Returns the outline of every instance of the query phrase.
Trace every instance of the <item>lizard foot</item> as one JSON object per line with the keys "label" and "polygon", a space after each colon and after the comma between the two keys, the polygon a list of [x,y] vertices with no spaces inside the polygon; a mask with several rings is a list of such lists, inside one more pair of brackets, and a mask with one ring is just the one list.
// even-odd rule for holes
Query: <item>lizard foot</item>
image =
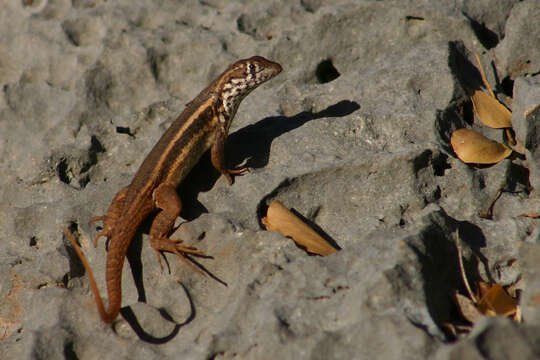
{"label": "lizard foot", "polygon": [[93,238],[94,247],[97,248],[98,243],[98,239],[101,237],[105,237],[107,238],[106,247],[108,250],[108,242],[110,237],[112,233],[112,229],[111,226],[107,226],[106,216],[99,216],[97,217],[91,218],[87,225],[90,225],[95,222],[99,221],[103,221],[104,223],[104,228]]}
{"label": "lizard foot", "polygon": [[161,237],[163,238],[151,238],[150,241],[152,247],[156,253],[160,267],[163,271],[163,266],[162,262],[161,257],[165,258],[164,252],[172,253],[176,255],[183,261],[187,264],[194,270],[204,275],[204,273],[185,257],[185,254],[190,254],[197,255],[206,256],[202,250],[198,250],[194,247],[185,245],[179,245],[183,241],[178,239],[174,240],[167,238]]}
{"label": "lizard foot", "polygon": [[100,221],[104,221],[106,218],[106,216],[96,216],[89,220],[88,225],[90,225],[95,222]]}
{"label": "lizard foot", "polygon": [[246,173],[244,172],[249,172],[249,168],[245,166],[240,166],[242,167],[238,167],[230,169],[227,170],[228,173],[234,175],[240,175]]}
{"label": "lizard foot", "polygon": [[223,174],[230,185],[232,185],[234,181],[231,175],[238,176],[242,175],[247,172],[249,172],[249,168],[244,166],[240,167],[239,167],[231,169],[227,169]]}
{"label": "lizard foot", "polygon": [[129,187],[125,187],[118,192],[115,196],[110,206],[109,207],[105,216],[100,216],[94,217],[90,220],[88,224],[90,225],[98,221],[103,221],[103,229],[95,236],[93,241],[96,248],[98,240],[102,236],[107,238],[106,245],[107,250],[110,238],[111,238],[113,229],[117,224],[120,217],[121,216],[125,198]]}

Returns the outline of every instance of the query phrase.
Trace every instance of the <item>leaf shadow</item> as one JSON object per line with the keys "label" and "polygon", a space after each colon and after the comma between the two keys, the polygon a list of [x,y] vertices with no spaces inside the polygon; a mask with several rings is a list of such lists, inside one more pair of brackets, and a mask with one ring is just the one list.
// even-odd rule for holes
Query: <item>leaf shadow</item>
{"label": "leaf shadow", "polygon": [[478,90],[482,88],[483,84],[481,74],[475,65],[469,60],[471,54],[461,41],[451,41],[448,45],[448,65],[456,81],[456,85],[452,99],[446,108],[437,111],[435,123],[435,131],[437,132],[439,143],[445,152],[453,157],[457,157],[453,150],[450,140],[453,133],[457,129],[469,127],[473,125],[474,119],[473,107],[466,90]]}

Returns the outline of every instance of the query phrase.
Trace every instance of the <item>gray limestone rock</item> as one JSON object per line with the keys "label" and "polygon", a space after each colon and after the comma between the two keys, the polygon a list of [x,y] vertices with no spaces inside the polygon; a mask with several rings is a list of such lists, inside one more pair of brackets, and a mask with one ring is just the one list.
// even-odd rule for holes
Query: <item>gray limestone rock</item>
{"label": "gray limestone rock", "polygon": [[522,143],[524,147],[530,173],[530,182],[535,191],[532,193],[537,195],[540,188],[540,90],[540,80],[538,76],[535,77],[523,77],[517,78],[514,84],[514,92],[516,100],[513,107],[512,125],[516,132],[516,136]]}
{"label": "gray limestone rock", "polygon": [[540,14],[540,2],[533,0],[516,3],[512,9],[506,22],[505,31],[505,36],[495,49],[495,53],[498,63],[498,68],[501,72],[501,77],[510,76],[513,80],[519,76],[537,74],[540,70],[540,31],[536,19]]}
{"label": "gray limestone rock", "polygon": [[[539,212],[538,115],[538,2],[508,0],[467,2],[319,0],[252,2],[238,0],[170,1],[137,0],[99,1],[38,0],[5,2],[0,13],[0,274],[0,359],[346,359],[361,358],[406,359],[530,359],[540,357],[539,221],[519,215]],[[162,270],[147,240],[148,222],[133,239],[122,275],[122,312],[112,326],[101,323],[84,269],[61,230],[66,225],[76,234],[96,276],[101,294],[105,299],[105,242],[102,238],[97,249],[91,243],[100,227],[86,225],[92,217],[104,214],[116,192],[128,184],[147,153],[188,102],[233,61],[257,54],[281,63],[285,71],[242,101],[227,142],[226,155],[230,167],[245,164],[252,170],[230,185],[213,170],[208,156],[204,156],[178,189],[184,208],[173,236],[211,256],[192,258],[208,275],[203,276],[169,254]],[[468,166],[456,159],[448,140],[455,129],[469,126],[498,141],[502,131],[484,128],[474,121],[466,87],[482,85],[473,53],[479,53],[488,80],[504,103],[512,95],[513,128],[526,147],[525,157],[516,155],[489,167]],[[459,229],[467,275],[472,279],[486,279],[520,288],[524,324],[501,318],[481,319],[466,337],[455,340],[447,330],[449,324],[464,324],[452,297],[455,291],[465,294],[454,241]],[[272,200],[279,200],[302,216],[341,251],[326,257],[310,255],[279,233],[265,231],[260,220]],[[501,188],[489,219],[482,216]]]}

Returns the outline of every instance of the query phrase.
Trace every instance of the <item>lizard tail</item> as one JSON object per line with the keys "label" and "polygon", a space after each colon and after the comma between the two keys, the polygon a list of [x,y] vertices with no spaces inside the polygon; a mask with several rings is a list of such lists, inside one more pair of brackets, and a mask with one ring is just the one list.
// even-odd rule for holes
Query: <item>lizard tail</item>
{"label": "lizard tail", "polygon": [[73,235],[67,228],[63,228],[63,232],[68,239],[72,245],[83,265],[88,275],[90,282],[91,287],[93,292],[100,316],[105,323],[112,323],[119,313],[120,307],[114,305],[110,312],[106,311],[97,286],[93,273],[89,264],[86,258],[81,249],[77,243]]}

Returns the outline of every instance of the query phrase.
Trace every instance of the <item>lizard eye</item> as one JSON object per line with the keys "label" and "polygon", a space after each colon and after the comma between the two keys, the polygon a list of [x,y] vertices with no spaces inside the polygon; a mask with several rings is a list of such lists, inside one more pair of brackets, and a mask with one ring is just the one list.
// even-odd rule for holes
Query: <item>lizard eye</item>
{"label": "lizard eye", "polygon": [[253,64],[249,64],[248,67],[249,72],[253,73],[254,71],[255,73],[255,65]]}

